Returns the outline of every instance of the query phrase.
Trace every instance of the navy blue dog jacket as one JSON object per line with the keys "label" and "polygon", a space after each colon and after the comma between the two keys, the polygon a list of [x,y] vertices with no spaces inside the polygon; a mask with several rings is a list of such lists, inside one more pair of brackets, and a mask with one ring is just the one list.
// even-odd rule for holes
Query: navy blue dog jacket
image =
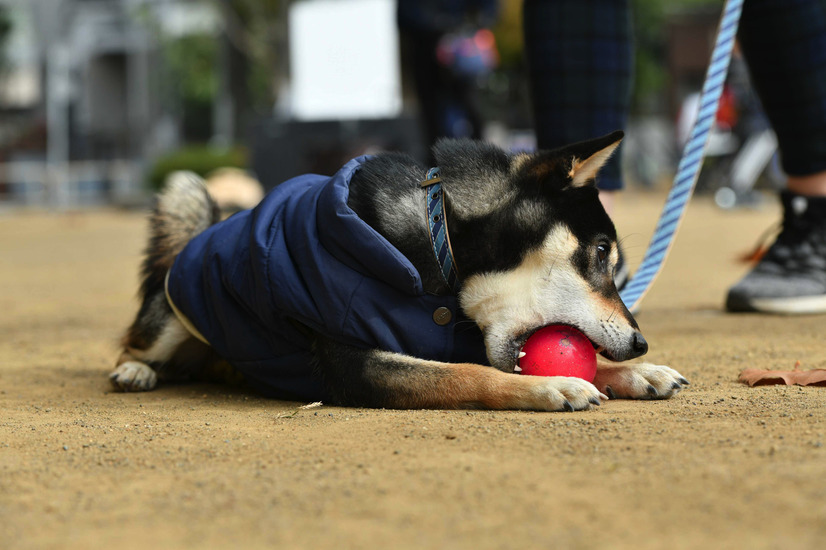
{"label": "navy blue dog jacket", "polygon": [[[277,186],[255,209],[241,212],[199,234],[181,252],[167,276],[167,296],[175,312],[194,335],[206,341],[223,358],[233,364],[257,390],[274,395],[288,395],[307,400],[324,400],[325,394],[320,374],[313,369],[311,330],[341,342],[362,348],[374,348],[437,361],[487,363],[481,331],[472,323],[456,324],[461,318],[456,297],[425,294],[418,271],[393,245],[359,218],[347,204],[350,180],[368,157],[354,158],[333,176],[302,175]],[[451,321],[441,326],[433,320],[434,311],[443,306],[452,312]],[[426,212],[422,195],[422,216]]]}

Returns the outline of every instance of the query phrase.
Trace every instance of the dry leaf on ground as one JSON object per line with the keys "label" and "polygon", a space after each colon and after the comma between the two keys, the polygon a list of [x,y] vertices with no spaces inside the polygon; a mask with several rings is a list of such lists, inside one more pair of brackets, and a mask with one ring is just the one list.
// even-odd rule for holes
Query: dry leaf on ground
{"label": "dry leaf on ground", "polygon": [[744,369],[740,374],[738,380],[751,386],[774,385],[826,386],[826,369],[820,369],[800,370],[800,361],[795,364],[794,370],[787,371],[760,369]]}

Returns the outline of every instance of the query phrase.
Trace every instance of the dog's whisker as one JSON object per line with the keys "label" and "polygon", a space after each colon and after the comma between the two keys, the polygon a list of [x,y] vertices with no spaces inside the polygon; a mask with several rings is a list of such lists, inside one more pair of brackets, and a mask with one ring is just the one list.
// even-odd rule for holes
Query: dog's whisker
{"label": "dog's whisker", "polygon": [[617,308],[614,308],[609,316],[607,320],[608,323],[611,323],[618,312]]}

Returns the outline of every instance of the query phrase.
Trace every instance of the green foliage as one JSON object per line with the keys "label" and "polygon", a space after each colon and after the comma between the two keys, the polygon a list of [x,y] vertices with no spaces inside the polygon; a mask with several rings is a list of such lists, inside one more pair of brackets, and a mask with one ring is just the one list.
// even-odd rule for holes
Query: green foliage
{"label": "green foliage", "polygon": [[12,23],[8,7],[0,5],[0,71],[5,67],[6,58],[5,54],[6,42],[12,30]]}
{"label": "green foliage", "polygon": [[173,36],[164,33],[164,26],[156,18],[159,12],[151,8],[150,3],[143,3],[133,10],[133,16],[142,22],[155,36],[160,46],[163,95],[168,107],[183,116],[187,139],[202,140],[210,133],[211,116],[206,119],[201,114],[210,109],[219,89],[220,77],[220,56],[225,38],[230,42],[232,51],[228,64],[231,72],[231,92],[236,100],[236,120],[241,124],[245,114],[270,111],[275,100],[276,82],[280,74],[277,70],[286,39],[286,5],[289,0],[190,0],[193,4],[198,3],[212,7],[222,23],[217,30],[184,36]]}
{"label": "green foliage", "polygon": [[284,62],[280,56],[285,55],[284,46],[286,39],[286,22],[284,18],[289,0],[229,0],[230,6],[237,19],[238,26],[233,34],[234,40],[247,57],[248,72],[246,76],[247,98],[251,103],[248,107],[262,111],[270,111],[276,98],[276,83],[279,76],[277,67]]}
{"label": "green foliage", "polygon": [[523,67],[523,36],[522,13],[522,0],[504,0],[499,3],[499,20],[493,29],[496,39],[497,47],[500,53],[501,67],[505,70],[513,70]]}
{"label": "green foliage", "polygon": [[632,0],[635,43],[635,64],[633,100],[634,107],[640,107],[651,96],[663,93],[668,78],[666,65],[667,47],[666,25],[668,13],[702,7],[715,6],[722,10],[723,0]]}
{"label": "green foliage", "polygon": [[0,5],[0,44],[3,44],[5,40],[10,32],[12,27],[11,19],[9,13],[9,8],[5,6]]}
{"label": "green foliage", "polygon": [[170,71],[175,77],[183,101],[204,102],[210,102],[216,93],[217,85],[216,65],[218,42],[214,36],[207,34],[195,34],[171,40],[167,43],[164,52]]}
{"label": "green foliage", "polygon": [[248,158],[247,151],[242,147],[224,148],[218,148],[205,145],[197,145],[184,148],[161,157],[157,160],[150,171],[148,179],[151,187],[156,190],[160,188],[169,173],[179,170],[188,170],[194,172],[203,177],[207,177],[214,170],[225,167],[244,168],[248,166]]}

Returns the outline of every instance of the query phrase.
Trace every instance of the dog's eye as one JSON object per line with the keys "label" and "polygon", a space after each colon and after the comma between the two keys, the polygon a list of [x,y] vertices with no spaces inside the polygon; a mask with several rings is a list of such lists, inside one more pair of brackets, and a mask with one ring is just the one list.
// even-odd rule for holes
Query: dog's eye
{"label": "dog's eye", "polygon": [[604,262],[607,258],[609,253],[609,246],[605,244],[599,244],[597,247],[597,257],[600,262]]}

